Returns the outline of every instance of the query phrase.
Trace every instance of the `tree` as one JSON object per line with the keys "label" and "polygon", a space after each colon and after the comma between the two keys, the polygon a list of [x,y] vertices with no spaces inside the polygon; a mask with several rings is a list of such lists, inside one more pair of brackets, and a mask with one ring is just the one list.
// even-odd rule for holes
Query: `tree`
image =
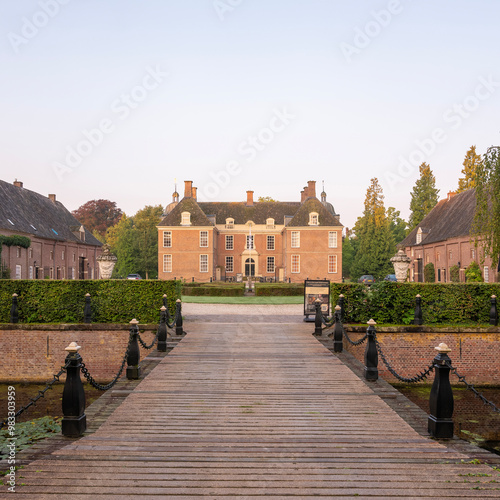
{"label": "tree", "polygon": [[393,207],[388,207],[387,212],[387,217],[389,221],[389,226],[392,233],[394,237],[395,243],[398,244],[404,239],[406,235],[407,225],[406,221],[400,217],[400,212]]}
{"label": "tree", "polygon": [[258,202],[275,202],[278,201],[269,196],[259,196],[258,198]]}
{"label": "tree", "polygon": [[117,208],[116,203],[108,200],[98,199],[100,200],[90,200],[72,212],[72,215],[91,232],[100,239],[103,240],[107,230],[111,227],[118,223],[123,214],[121,209]]}
{"label": "tree", "polygon": [[467,152],[463,164],[463,168],[461,172],[464,176],[463,178],[459,178],[457,193],[476,187],[476,180],[478,168],[480,167],[481,161],[481,156],[476,153],[476,147],[474,144]]}
{"label": "tree", "polygon": [[133,217],[129,217],[124,214],[118,224],[107,230],[106,239],[113,253],[117,256],[118,260],[113,273],[115,277],[124,277],[132,273],[138,273],[146,279],[157,278],[158,263],[158,235],[157,226],[161,219],[163,206],[147,206],[137,212]]}
{"label": "tree", "polygon": [[428,283],[433,283],[436,281],[435,272],[435,267],[433,263],[429,263],[425,265],[424,270],[424,281]]}
{"label": "tree", "polygon": [[472,261],[466,269],[465,271],[466,281],[469,282],[483,282],[483,278],[480,267],[479,266],[476,261]]}
{"label": "tree", "polygon": [[500,255],[500,147],[490,147],[483,157],[483,159],[477,171],[476,182],[476,206],[472,230],[475,237],[476,245],[480,242],[484,248],[484,254],[489,255],[493,258],[493,262],[497,262]]}
{"label": "tree", "polygon": [[390,228],[390,223],[385,210],[383,192],[377,178],[371,178],[371,184],[367,190],[364,206],[363,216],[358,218],[354,227],[355,234],[359,242],[359,247],[354,260],[351,271],[351,277],[358,277],[364,274],[372,274],[377,280],[388,274],[393,273],[393,267],[389,259],[395,254],[396,247],[393,235]]}
{"label": "tree", "polygon": [[436,180],[432,172],[429,165],[424,162],[419,166],[420,177],[416,182],[416,183],[411,194],[410,208],[411,212],[408,223],[408,232],[410,232],[416,227],[438,202],[438,196],[439,190],[435,188]]}
{"label": "tree", "polygon": [[342,274],[343,278],[352,278],[352,267],[355,260],[358,248],[359,240],[355,237],[351,236],[347,230],[346,235],[343,240],[342,249]]}

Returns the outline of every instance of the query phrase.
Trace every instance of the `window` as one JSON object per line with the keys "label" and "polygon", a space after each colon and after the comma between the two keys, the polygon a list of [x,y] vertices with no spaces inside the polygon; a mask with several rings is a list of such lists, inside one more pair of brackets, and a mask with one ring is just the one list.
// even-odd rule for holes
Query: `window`
{"label": "window", "polygon": [[330,231],[329,234],[329,248],[337,248],[337,232],[335,231]]}
{"label": "window", "polygon": [[16,265],[15,270],[15,279],[21,280],[22,270],[22,266],[20,265]]}
{"label": "window", "polygon": [[172,255],[168,254],[164,254],[166,255],[163,255],[163,272],[168,273],[172,272]]}
{"label": "window", "polygon": [[164,248],[168,248],[172,247],[172,232],[170,231],[164,231],[163,234],[163,246]]}
{"label": "window", "polygon": [[489,282],[489,270],[488,266],[484,266],[483,270],[484,282],[487,283]]}
{"label": "window", "polygon": [[73,262],[76,262],[76,255],[77,254],[73,253],[73,257],[72,258]]}
{"label": "window", "polygon": [[228,250],[234,250],[234,236],[232,235],[226,235],[225,238],[225,249]]}
{"label": "window", "polygon": [[29,251],[29,258],[33,258],[33,250],[30,246]]}
{"label": "window", "polygon": [[267,238],[267,250],[275,250],[275,236],[273,235],[268,235]]}
{"label": "window", "polygon": [[72,280],[76,279],[75,270],[75,269],[73,266],[71,269],[71,279],[74,279]]}
{"label": "window", "polygon": [[311,212],[309,215],[309,225],[312,225],[317,226],[319,223],[318,217],[318,213],[314,212]]}
{"label": "window", "polygon": [[471,259],[475,259],[475,249],[471,249],[470,251]]}
{"label": "window", "polygon": [[274,273],[275,271],[275,257],[273,256],[268,256],[267,259],[267,273]]}
{"label": "window", "polygon": [[426,263],[429,263],[430,261],[430,257],[428,253],[425,258]]}
{"label": "window", "polygon": [[337,255],[329,255],[328,258],[328,273],[337,273]]}
{"label": "window", "polygon": [[49,277],[50,279],[54,279],[54,269],[51,267],[49,270]]}
{"label": "window", "polygon": [[19,257],[17,258],[21,257],[21,247],[17,246],[16,249],[16,257]]}
{"label": "window", "polygon": [[33,266],[29,266],[29,279],[33,279],[34,275],[33,268]]}
{"label": "window", "polygon": [[200,231],[200,247],[208,247],[208,231]]}
{"label": "window", "polygon": [[416,235],[416,244],[420,244],[422,241],[422,234],[420,228],[419,229]]}
{"label": "window", "polygon": [[64,260],[65,260],[65,250],[62,250],[61,255],[61,259]]}
{"label": "window", "polygon": [[300,273],[300,255],[292,255],[291,258],[291,272],[294,273]]}
{"label": "window", "polygon": [[234,228],[234,219],[232,218],[227,218],[226,221],[226,227],[227,229],[231,229]]}
{"label": "window", "polygon": [[298,231],[292,231],[291,234],[291,247],[294,248],[300,248],[300,232]]}
{"label": "window", "polygon": [[437,252],[436,257],[436,261],[439,262],[440,262],[440,252]]}
{"label": "window", "polygon": [[449,260],[452,260],[453,256],[453,253],[450,249],[449,254]]}
{"label": "window", "polygon": [[50,250],[49,255],[50,260],[53,260],[54,254],[53,256],[53,251],[51,251]]}
{"label": "window", "polygon": [[190,216],[192,215],[188,212],[182,212],[181,217],[181,226],[187,226],[191,225],[191,221]]}
{"label": "window", "polygon": [[200,255],[200,272],[204,272],[202,273],[208,272],[208,255],[204,254],[206,255],[201,254],[203,255]]}
{"label": "window", "polygon": [[266,227],[269,228],[274,228],[275,226],[275,220],[272,218],[268,218],[266,221]]}
{"label": "window", "polygon": [[249,249],[254,249],[254,235],[247,235],[246,240],[246,248]]}
{"label": "window", "polygon": [[233,256],[226,256],[225,260],[226,272],[232,273],[233,271],[234,273],[234,260]]}

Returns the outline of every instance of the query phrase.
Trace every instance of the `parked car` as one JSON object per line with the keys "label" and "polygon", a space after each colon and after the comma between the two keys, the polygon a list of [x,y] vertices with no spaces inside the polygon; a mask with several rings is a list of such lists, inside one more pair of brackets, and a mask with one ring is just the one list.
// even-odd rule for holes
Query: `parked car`
{"label": "parked car", "polygon": [[384,281],[390,281],[395,282],[397,281],[396,276],[395,274],[389,274],[385,276]]}
{"label": "parked car", "polygon": [[142,277],[138,274],[129,274],[127,277],[127,279],[131,280],[135,280],[142,279]]}
{"label": "parked car", "polygon": [[370,284],[375,282],[373,275],[363,275],[358,279],[358,283],[361,283]]}

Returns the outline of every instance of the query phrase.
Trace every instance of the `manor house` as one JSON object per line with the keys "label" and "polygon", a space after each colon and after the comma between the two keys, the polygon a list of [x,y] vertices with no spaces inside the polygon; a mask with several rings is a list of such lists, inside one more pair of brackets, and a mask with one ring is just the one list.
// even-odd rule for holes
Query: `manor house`
{"label": "manor house", "polygon": [[247,200],[242,202],[197,202],[197,189],[190,181],[185,181],[184,196],[180,201],[177,191],[173,193],[173,202],[167,206],[163,219],[158,226],[158,239],[159,279],[182,279],[189,281],[207,282],[211,280],[238,281],[248,276],[265,281],[281,281],[302,282],[306,279],[328,279],[335,282],[342,282],[342,225],[331,203],[326,202],[326,192],[321,192],[321,200],[317,199],[315,181],[310,181],[301,193],[300,202],[254,201],[254,191],[247,191]]}

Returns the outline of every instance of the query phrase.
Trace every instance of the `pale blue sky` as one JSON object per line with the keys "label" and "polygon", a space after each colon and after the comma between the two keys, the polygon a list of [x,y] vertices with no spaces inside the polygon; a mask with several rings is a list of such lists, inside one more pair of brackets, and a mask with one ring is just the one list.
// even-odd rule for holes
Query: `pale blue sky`
{"label": "pale blue sky", "polygon": [[[376,0],[0,0],[0,59],[2,70],[0,82],[0,178],[10,182],[17,178],[29,189],[45,194],[54,193],[71,211],[90,199],[109,198],[130,215],[145,205],[169,204],[176,177],[182,194],[183,180],[193,180],[201,200],[244,201],[247,189],[285,201],[299,201],[300,191],[308,180],[325,181],[325,188],[344,225],[351,227],[363,209],[364,197],[372,176],[380,179],[388,206],[395,206],[407,219],[411,192],[421,161],[427,161],[435,173],[442,198],[456,186],[466,151],[475,143],[479,153],[500,142],[500,72],[498,63],[500,2],[493,0]],[[68,151],[81,151],[80,157],[68,155]]]}

